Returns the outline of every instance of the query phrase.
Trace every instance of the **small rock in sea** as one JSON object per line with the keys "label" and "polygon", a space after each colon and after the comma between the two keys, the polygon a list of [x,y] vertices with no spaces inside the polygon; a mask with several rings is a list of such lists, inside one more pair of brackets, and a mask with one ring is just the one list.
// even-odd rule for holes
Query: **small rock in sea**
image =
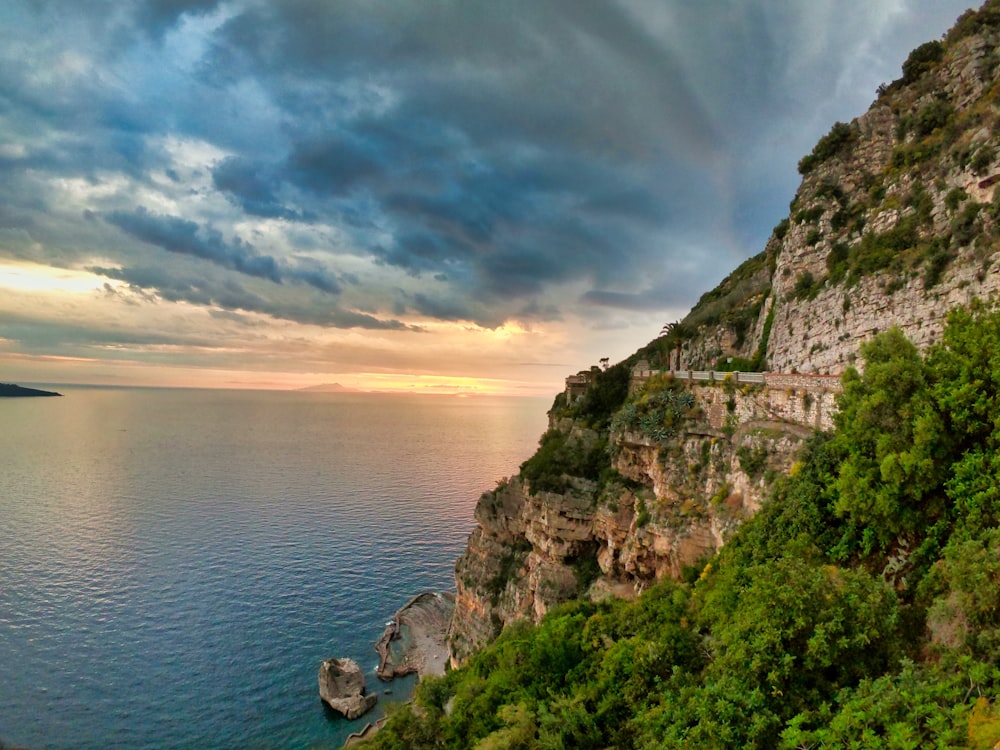
{"label": "small rock in sea", "polygon": [[377,694],[366,694],[364,676],[358,664],[352,659],[331,658],[322,662],[318,677],[320,697],[334,710],[339,712],[349,719],[354,719],[362,715],[372,708],[377,701]]}

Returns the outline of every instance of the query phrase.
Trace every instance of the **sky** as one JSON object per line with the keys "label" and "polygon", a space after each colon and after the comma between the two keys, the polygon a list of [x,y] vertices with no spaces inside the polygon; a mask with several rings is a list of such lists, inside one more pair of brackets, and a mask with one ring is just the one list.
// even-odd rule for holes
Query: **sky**
{"label": "sky", "polygon": [[649,342],[743,260],[761,251],[799,185],[796,163],[837,120],[848,121],[869,108],[879,84],[898,78],[909,50],[941,35],[970,4],[967,0],[131,0],[5,0],[0,5],[0,382],[293,389],[331,382],[362,390],[551,396],[566,376],[608,357],[614,363]]}

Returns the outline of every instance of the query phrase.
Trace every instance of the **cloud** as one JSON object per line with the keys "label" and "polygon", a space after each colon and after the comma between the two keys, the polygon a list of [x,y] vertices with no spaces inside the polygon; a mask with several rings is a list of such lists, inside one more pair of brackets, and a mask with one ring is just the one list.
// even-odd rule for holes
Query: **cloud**
{"label": "cloud", "polygon": [[304,220],[308,218],[283,204],[276,194],[282,183],[270,174],[268,166],[250,158],[239,156],[231,156],[215,164],[211,173],[215,188],[231,196],[243,210],[252,215],[268,218],[279,218],[293,220]]}
{"label": "cloud", "polygon": [[197,223],[178,217],[153,214],[141,206],[133,211],[117,211],[108,215],[107,220],[137,239],[159,247],[170,252],[198,257],[251,276],[268,279],[280,284],[282,280],[276,260],[272,257],[257,254],[252,247],[238,238],[228,243],[216,229],[199,227]]}
{"label": "cloud", "polygon": [[115,211],[106,216],[107,221],[123,230],[132,237],[170,252],[200,258],[247,275],[281,284],[285,278],[306,284],[329,294],[338,294],[342,289],[333,273],[313,263],[306,267],[297,266],[282,262],[271,256],[258,253],[251,245],[238,237],[227,241],[219,231],[179,217],[154,214],[141,206],[133,211]]}
{"label": "cloud", "polygon": [[136,291],[124,304],[188,305],[331,328],[417,333],[468,321],[494,330],[506,323],[574,326],[581,346],[600,328],[624,329],[688,307],[744,259],[758,252],[786,210],[799,180],[795,165],[832,123],[861,114],[881,82],[897,77],[909,49],[942,33],[966,6],[965,0],[890,0],[745,3],[741,0],[525,0],[428,3],[393,0],[138,0],[132,3],[11,0],[0,4],[0,256],[69,267],[93,267]]}
{"label": "cloud", "polygon": [[252,291],[232,279],[219,280],[206,275],[180,274],[176,268],[166,270],[153,265],[124,268],[92,266],[86,270],[104,277],[125,282],[133,292],[138,292],[148,301],[186,302],[191,304],[266,315],[274,318],[303,324],[337,328],[357,328],[373,330],[419,330],[418,326],[410,326],[394,319],[386,319],[367,313],[349,310],[330,304],[319,304],[299,296],[270,297],[264,294]]}

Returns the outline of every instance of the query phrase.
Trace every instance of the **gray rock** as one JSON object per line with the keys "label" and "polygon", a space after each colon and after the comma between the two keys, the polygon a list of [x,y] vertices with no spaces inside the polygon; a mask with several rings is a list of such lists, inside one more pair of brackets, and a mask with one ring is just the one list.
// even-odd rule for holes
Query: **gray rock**
{"label": "gray rock", "polygon": [[355,719],[370,710],[377,702],[377,694],[366,694],[364,676],[358,664],[350,659],[330,658],[321,664],[318,677],[320,697],[334,710],[339,712],[349,719]]}

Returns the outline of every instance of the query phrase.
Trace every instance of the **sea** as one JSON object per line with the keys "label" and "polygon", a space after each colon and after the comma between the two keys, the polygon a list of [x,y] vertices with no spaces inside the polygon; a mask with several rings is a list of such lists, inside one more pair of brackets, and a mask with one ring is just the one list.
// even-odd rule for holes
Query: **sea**
{"label": "sea", "polygon": [[[475,501],[530,456],[546,426],[549,399],[388,394],[58,387],[64,398],[0,399],[0,743],[23,748],[340,748],[347,736],[412,694],[413,678],[381,683],[373,676],[377,660],[373,647],[392,615],[414,594],[427,590],[454,590],[453,566],[474,526]],[[319,700],[317,676],[322,659],[353,657],[366,671],[368,687],[380,694],[377,709],[350,722],[328,710]]]}

